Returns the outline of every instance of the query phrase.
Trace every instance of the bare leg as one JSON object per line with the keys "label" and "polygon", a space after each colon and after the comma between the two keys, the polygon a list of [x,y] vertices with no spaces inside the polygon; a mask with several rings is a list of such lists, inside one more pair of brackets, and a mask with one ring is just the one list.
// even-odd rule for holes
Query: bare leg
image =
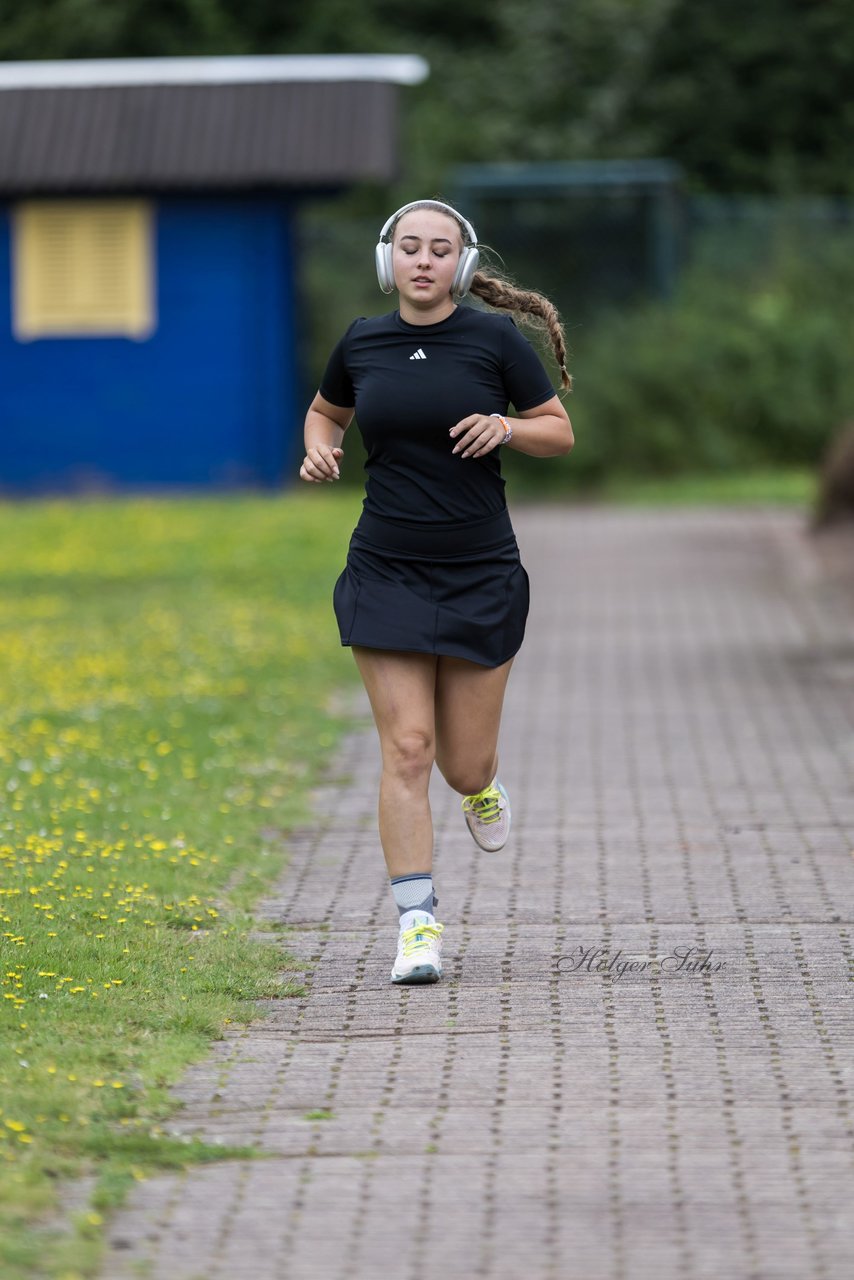
{"label": "bare leg", "polygon": [[504,696],[513,658],[498,668],[488,668],[464,659],[442,656],[438,660],[435,701],[436,762],[449,786],[462,795],[473,795],[489,785],[496,773],[498,764],[497,745]]}
{"label": "bare leg", "polygon": [[352,651],[369,697],[380,740],[383,765],[379,802],[379,830],[389,877],[432,871],[433,830],[428,798],[428,786],[435,756],[434,702],[437,659],[434,655],[385,651],[353,646]]}

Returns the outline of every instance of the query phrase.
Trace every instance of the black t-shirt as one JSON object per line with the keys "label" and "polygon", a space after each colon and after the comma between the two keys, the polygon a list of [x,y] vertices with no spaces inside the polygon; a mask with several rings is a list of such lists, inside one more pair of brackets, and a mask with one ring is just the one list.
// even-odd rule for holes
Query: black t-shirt
{"label": "black t-shirt", "polygon": [[382,517],[413,522],[457,522],[486,517],[505,509],[504,481],[501,475],[500,447],[477,459],[453,454],[449,429],[473,413],[506,413],[511,402],[519,413],[545,402],[556,393],[538,355],[510,317],[459,305],[446,319],[431,325],[415,325],[402,320],[397,311],[379,317],[355,319],[333,350],[319,388],[321,396],[336,406],[354,408],[367,453],[365,510]]}

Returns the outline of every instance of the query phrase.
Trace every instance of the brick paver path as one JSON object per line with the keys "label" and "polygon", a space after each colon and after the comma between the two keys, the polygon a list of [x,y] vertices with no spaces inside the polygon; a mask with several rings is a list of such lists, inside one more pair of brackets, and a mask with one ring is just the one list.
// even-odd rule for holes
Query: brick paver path
{"label": "brick paver path", "polygon": [[854,601],[815,574],[800,516],[781,510],[644,511],[578,507],[516,510],[515,523],[534,591],[528,637],[511,678],[502,737],[502,776],[513,798],[513,836],[499,854],[480,853],[467,834],[456,797],[435,779],[437,917],[445,923],[443,982],[423,989],[389,985],[398,924],[374,825],[379,753],[371,724],[351,738],[318,802],[317,826],[294,835],[291,862],[262,914],[294,926],[286,943],[307,961],[307,997],[280,1001],[267,1019],[229,1035],[183,1082],[176,1131],[263,1147],[270,1158],[202,1167],[145,1182],[110,1223],[106,1280],[151,1276],[161,1280],[423,1280],[500,1280],[847,1280],[854,1272],[854,1025],[851,995],[854,870]]}

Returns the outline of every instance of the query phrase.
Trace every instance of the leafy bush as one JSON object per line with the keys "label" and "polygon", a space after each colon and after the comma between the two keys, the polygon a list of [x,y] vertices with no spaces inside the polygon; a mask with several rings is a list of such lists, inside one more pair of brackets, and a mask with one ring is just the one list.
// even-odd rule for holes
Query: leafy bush
{"label": "leafy bush", "polygon": [[720,274],[706,263],[686,270],[672,301],[645,303],[632,310],[603,316],[591,333],[576,341],[572,364],[577,386],[567,405],[575,427],[577,444],[570,458],[576,477],[594,481],[616,470],[648,475],[731,470],[762,465],[814,465],[841,422],[854,415],[854,314],[850,301],[854,288],[854,237],[850,232],[827,236],[810,252],[784,241],[769,262],[742,276]]}

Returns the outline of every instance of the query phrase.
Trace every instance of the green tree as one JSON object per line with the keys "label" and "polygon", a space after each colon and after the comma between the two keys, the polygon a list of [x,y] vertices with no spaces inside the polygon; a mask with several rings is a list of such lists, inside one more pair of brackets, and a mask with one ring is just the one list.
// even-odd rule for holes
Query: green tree
{"label": "green tree", "polygon": [[771,191],[854,192],[854,2],[848,0],[720,0],[705,5],[689,0],[677,0],[651,51],[644,74],[626,102],[619,128],[636,153],[651,147],[683,164],[696,189],[710,191]]}

